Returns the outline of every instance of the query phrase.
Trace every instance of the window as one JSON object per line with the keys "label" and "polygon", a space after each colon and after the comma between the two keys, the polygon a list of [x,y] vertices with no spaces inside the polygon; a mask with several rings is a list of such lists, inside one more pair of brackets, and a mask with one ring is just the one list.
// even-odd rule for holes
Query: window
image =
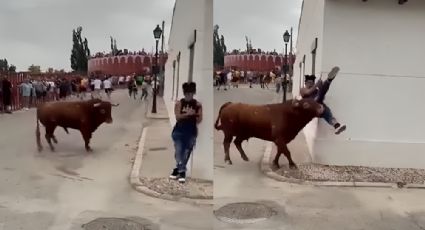
{"label": "window", "polygon": [[[174,98],[175,85],[175,81],[176,65],[176,60],[174,60],[172,65],[173,67],[173,75],[172,80],[173,78],[172,88],[172,92],[171,98],[172,102]],[[177,87],[178,89],[178,86]]]}
{"label": "window", "polygon": [[190,40],[189,49],[190,53],[189,60],[189,71],[188,82],[192,82],[193,80],[193,71],[194,55],[195,51],[196,35],[196,30],[194,30],[194,35],[191,41]]}
{"label": "window", "polygon": [[180,50],[177,56],[177,78],[176,87],[177,85],[176,90],[176,101],[178,98],[178,92],[180,87],[179,84],[179,78],[180,62],[181,53]]}
{"label": "window", "polygon": [[318,38],[315,38],[314,42],[313,42],[311,51],[312,55],[312,73],[310,74],[315,75],[315,70],[316,58],[316,54],[317,48]]}

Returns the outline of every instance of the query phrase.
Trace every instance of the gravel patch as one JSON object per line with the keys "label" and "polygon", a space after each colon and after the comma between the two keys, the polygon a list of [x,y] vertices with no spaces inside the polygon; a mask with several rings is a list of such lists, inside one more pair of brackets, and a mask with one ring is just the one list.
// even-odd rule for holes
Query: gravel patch
{"label": "gravel patch", "polygon": [[278,174],[289,178],[293,178],[308,181],[324,181],[347,182],[379,182],[386,183],[425,184],[425,170],[423,169],[390,168],[371,167],[353,166],[332,166],[316,164],[299,164],[296,170],[291,169],[286,165],[275,171]]}
{"label": "gravel patch", "polygon": [[186,178],[186,184],[181,184],[177,181],[166,178],[151,178],[141,177],[140,180],[143,185],[154,191],[162,194],[166,194],[179,197],[184,197],[194,199],[212,199],[213,195],[213,185],[212,181],[193,178]]}

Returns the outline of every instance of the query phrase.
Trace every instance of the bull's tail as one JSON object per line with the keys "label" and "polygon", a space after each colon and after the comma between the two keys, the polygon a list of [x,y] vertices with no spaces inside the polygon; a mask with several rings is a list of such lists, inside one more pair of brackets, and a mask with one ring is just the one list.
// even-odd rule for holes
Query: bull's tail
{"label": "bull's tail", "polygon": [[221,124],[219,125],[220,120],[221,116],[221,113],[224,108],[231,104],[231,102],[228,102],[224,104],[220,107],[219,113],[214,126],[216,130],[221,130],[222,127]]}
{"label": "bull's tail", "polygon": [[42,149],[40,134],[39,119],[38,111],[37,109],[36,121],[37,125],[36,123],[36,138],[38,150],[41,151]]}

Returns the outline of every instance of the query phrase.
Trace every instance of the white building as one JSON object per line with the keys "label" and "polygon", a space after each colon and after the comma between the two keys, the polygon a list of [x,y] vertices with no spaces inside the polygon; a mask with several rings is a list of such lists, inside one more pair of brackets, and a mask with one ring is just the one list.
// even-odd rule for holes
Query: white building
{"label": "white building", "polygon": [[322,74],[324,78],[334,65],[342,69],[333,82],[325,100],[332,110],[336,118],[347,125],[347,130],[338,136],[333,134],[333,129],[322,119],[314,119],[304,130],[313,162],[326,164],[425,168],[425,57],[425,0],[410,0],[406,2],[397,0],[304,0],[300,19],[294,75],[293,93],[297,94],[302,83],[304,74],[314,74],[318,77]]}
{"label": "white building", "polygon": [[199,126],[199,134],[193,155],[193,166],[192,177],[213,180],[213,119],[213,80],[212,76],[213,70],[213,0],[176,0],[175,3],[170,34],[168,45],[168,58],[165,68],[165,83],[164,98],[170,117],[171,125],[175,124],[174,108],[175,102],[183,97],[182,88],[183,83],[191,80],[197,84],[197,95],[194,97],[203,104],[203,120]]}

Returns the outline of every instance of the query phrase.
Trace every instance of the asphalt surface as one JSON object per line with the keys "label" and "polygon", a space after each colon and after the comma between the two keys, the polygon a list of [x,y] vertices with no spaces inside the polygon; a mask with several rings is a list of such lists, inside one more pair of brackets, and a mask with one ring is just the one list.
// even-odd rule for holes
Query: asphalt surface
{"label": "asphalt surface", "polygon": [[145,119],[145,104],[139,100],[130,99],[125,90],[118,90],[112,94],[112,101],[121,105],[113,110],[113,124],[102,124],[94,134],[91,143],[94,153],[85,152],[83,139],[77,130],[70,130],[70,134],[66,134],[63,129],[56,129],[55,134],[59,142],[56,146],[56,152],[50,152],[44,137],[44,128],[41,132],[44,151],[38,154],[35,139],[35,129],[36,125],[35,110],[17,112],[11,115],[6,114],[0,115],[0,230],[68,230],[81,229],[82,225],[100,217],[139,218],[149,221],[163,229],[211,229],[212,221],[211,213],[213,209],[206,207],[200,207],[152,198],[144,195],[133,190],[129,183],[129,175],[132,165],[131,160],[135,153]]}
{"label": "asphalt surface", "polygon": [[[223,136],[222,132],[214,131],[214,164],[215,168],[214,187],[214,198],[215,204],[214,211],[230,203],[241,202],[255,202],[266,205],[275,211],[275,215],[269,219],[250,224],[226,223],[215,218],[214,223],[215,229],[268,229],[272,230],[295,229],[305,230],[330,229],[345,229],[349,230],[370,229],[386,230],[391,229],[416,229],[421,230],[425,229],[425,190],[405,189],[371,188],[319,187],[292,184],[276,181],[263,175],[260,170],[260,163],[265,147],[265,142],[257,139],[252,139],[242,144],[250,161],[244,163],[233,144],[231,145],[230,156],[234,165],[228,165],[224,164]],[[275,93],[271,90],[262,90],[258,85],[251,89],[244,87],[237,89],[215,91],[214,100],[216,117],[220,106],[228,101],[258,104],[270,103]],[[289,148],[294,155],[297,151],[290,144]]]}

